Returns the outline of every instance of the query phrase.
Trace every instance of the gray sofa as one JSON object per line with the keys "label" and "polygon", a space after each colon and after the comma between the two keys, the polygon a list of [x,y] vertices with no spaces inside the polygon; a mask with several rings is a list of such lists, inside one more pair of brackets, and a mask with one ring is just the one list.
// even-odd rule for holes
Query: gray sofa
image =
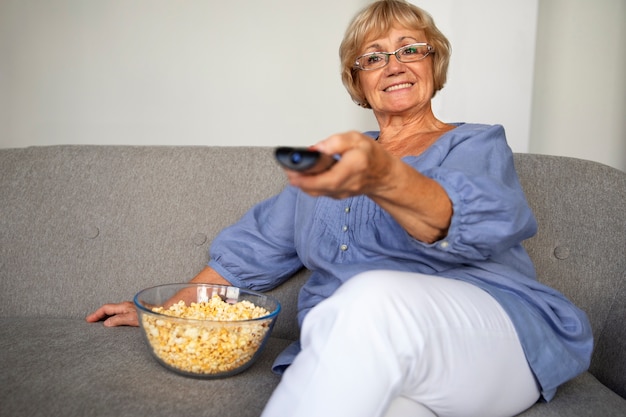
{"label": "gray sofa", "polygon": [[[87,324],[83,317],[103,303],[128,300],[140,289],[161,283],[188,281],[206,264],[209,244],[219,230],[238,219],[254,203],[279,191],[284,185],[284,175],[274,162],[269,148],[202,147],[58,146],[0,150],[0,416],[162,416],[171,415],[257,417],[279,378],[269,371],[274,356],[298,336],[295,314],[296,293],[308,274],[305,270],[272,292],[282,300],[283,309],[270,341],[259,362],[240,375],[220,380],[202,380],[178,376],[160,366],[149,354],[138,328],[105,328],[101,323]],[[596,346],[590,370],[562,387],[551,404],[539,403],[522,416],[626,416],[626,173],[596,163],[562,157],[516,154],[516,164],[527,196],[541,226],[538,235],[526,242],[541,279],[565,293],[589,314],[595,333]]]}

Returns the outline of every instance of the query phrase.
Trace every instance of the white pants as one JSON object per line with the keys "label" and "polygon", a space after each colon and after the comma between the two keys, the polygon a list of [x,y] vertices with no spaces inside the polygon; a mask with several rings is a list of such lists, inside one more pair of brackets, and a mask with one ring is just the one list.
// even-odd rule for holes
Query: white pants
{"label": "white pants", "polygon": [[528,365],[513,325],[501,306],[486,292],[472,285],[456,280],[398,271],[371,271],[352,278],[327,299],[311,310],[304,321],[301,336],[302,351],[287,370],[264,410],[262,417],[315,417],[330,416],[353,417],[433,417],[504,417],[516,415],[536,402],[540,394],[534,377]]}

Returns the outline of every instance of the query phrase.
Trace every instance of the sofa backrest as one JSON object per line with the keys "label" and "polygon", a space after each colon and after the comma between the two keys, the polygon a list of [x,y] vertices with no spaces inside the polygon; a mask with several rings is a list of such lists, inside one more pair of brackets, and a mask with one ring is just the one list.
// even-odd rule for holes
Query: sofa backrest
{"label": "sofa backrest", "polygon": [[139,289],[163,283],[188,281],[207,263],[209,243],[219,231],[236,220],[253,204],[279,191],[285,184],[284,176],[274,162],[269,148],[203,147],[59,146],[0,150],[0,317],[15,316],[83,317],[102,303],[129,300]]}
{"label": "sofa backrest", "polygon": [[562,292],[588,314],[594,331],[595,347],[592,360],[591,373],[626,399],[626,173],[595,162],[571,158],[528,154],[515,154],[516,167],[526,195],[538,221],[539,230],[536,236],[526,241],[525,245],[535,264],[539,280]]}
{"label": "sofa backrest", "polygon": [[[130,299],[140,289],[162,283],[188,281],[204,266],[211,241],[220,230],[235,221],[253,204],[278,192],[285,184],[285,177],[273,160],[272,149],[261,147],[203,147],[51,146],[0,150],[0,317],[36,317],[81,318],[103,303]],[[597,163],[569,158],[516,153],[516,165],[525,191],[539,223],[539,234],[524,243],[536,265],[539,279],[561,291],[587,312],[593,325],[596,344],[591,370],[595,376],[626,398],[626,173]],[[296,338],[295,303],[297,291],[306,276],[305,272],[272,292],[283,300],[284,309],[274,330],[277,337]]]}

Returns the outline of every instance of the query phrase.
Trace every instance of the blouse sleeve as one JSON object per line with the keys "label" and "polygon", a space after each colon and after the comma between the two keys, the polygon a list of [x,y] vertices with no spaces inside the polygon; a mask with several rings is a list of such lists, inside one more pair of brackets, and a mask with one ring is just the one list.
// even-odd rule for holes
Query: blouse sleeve
{"label": "blouse sleeve", "polygon": [[536,233],[537,227],[533,213],[528,205],[514,166],[513,154],[506,141],[504,130],[500,125],[486,127],[482,126],[455,141],[451,141],[440,164],[424,169],[422,173],[440,183],[446,191],[453,205],[453,217],[446,237],[440,241],[428,246],[440,252],[440,256],[447,258],[451,256],[473,260],[483,260],[508,250]]}
{"label": "blouse sleeve", "polygon": [[301,268],[302,264],[297,255],[294,244],[294,217],[296,190],[288,186],[283,192],[258,204],[250,210],[236,223],[223,230],[211,244],[209,265],[233,285],[259,291],[266,291],[279,285]]}

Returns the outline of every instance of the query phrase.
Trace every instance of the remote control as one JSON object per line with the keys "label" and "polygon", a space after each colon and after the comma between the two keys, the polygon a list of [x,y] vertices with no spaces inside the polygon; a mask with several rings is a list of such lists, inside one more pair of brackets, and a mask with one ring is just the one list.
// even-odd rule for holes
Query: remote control
{"label": "remote control", "polygon": [[275,155],[278,162],[285,168],[306,174],[311,175],[320,173],[329,169],[338,160],[334,157],[309,148],[278,147],[275,151]]}

